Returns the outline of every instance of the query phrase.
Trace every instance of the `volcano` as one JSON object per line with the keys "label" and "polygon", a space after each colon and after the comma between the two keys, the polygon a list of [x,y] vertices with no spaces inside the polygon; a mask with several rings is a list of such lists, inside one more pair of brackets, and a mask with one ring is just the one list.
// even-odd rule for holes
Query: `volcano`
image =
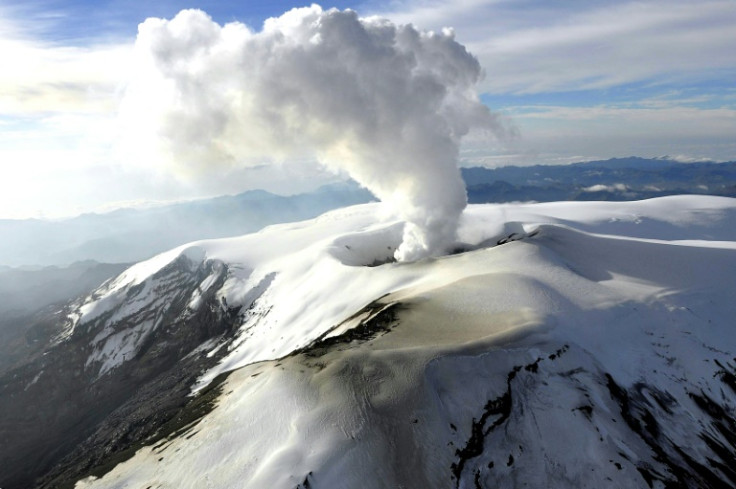
{"label": "volcano", "polygon": [[384,219],[383,203],[372,203],[335,210],[310,221],[272,226],[242,237],[189,243],[136,265],[56,313],[42,353],[17,364],[0,376],[0,410],[3,414],[0,487],[146,488],[305,488],[724,487],[736,486],[736,305],[736,200],[722,197],[674,196],[624,203],[586,202],[469,205],[462,215],[453,253],[411,262],[394,262],[406,223]]}

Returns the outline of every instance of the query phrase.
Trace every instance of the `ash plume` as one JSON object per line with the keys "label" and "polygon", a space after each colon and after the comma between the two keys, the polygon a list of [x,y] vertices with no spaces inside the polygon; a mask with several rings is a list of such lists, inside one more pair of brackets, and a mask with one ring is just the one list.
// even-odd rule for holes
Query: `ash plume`
{"label": "ash plume", "polygon": [[457,166],[461,138],[474,128],[499,134],[503,128],[494,115],[479,101],[474,87],[482,75],[478,61],[455,39],[452,31],[424,32],[411,25],[396,25],[382,18],[360,18],[354,11],[324,10],[315,4],[267,20],[258,33],[237,22],[221,26],[200,10],[184,10],[171,20],[150,18],[140,25],[135,47],[136,71],[121,103],[121,116],[131,147],[152,164],[167,163],[177,172],[196,176],[199,171],[215,171],[222,165],[254,165],[308,156],[334,170],[344,171],[388,205],[406,223],[403,242],[396,253],[397,260],[410,260],[443,253],[454,242],[459,216],[466,205],[466,192]]}

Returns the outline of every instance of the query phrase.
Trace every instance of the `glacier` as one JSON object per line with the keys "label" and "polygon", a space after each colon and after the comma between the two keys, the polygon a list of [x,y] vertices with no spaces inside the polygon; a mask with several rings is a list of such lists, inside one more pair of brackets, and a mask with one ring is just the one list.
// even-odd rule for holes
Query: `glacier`
{"label": "glacier", "polygon": [[[634,202],[577,202],[471,205],[464,211],[453,254],[400,264],[391,259],[401,240],[404,223],[391,218],[379,202],[335,210],[310,221],[272,226],[252,235],[190,243],[133,266],[91,294],[71,304],[50,351],[84,337],[77,363],[92,384],[136,371],[177,343],[175,366],[202,357],[186,381],[186,403],[175,416],[187,419],[176,430],[138,436],[125,457],[115,459],[115,450],[94,460],[108,461],[105,470],[75,466],[68,457],[56,470],[72,488],[292,488],[689,487],[732,487],[736,482],[736,300],[736,199],[702,196],[673,196]],[[198,325],[226,321],[228,325],[179,344],[169,338],[195,318]],[[195,417],[185,416],[204,395],[212,403]],[[43,481],[38,487],[54,487],[59,478]],[[26,389],[39,388],[43,375]]]}

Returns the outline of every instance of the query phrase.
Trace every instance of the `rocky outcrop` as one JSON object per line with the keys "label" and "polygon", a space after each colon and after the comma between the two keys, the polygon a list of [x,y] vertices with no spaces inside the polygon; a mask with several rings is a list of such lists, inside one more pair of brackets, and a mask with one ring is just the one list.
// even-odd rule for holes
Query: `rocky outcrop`
{"label": "rocky outcrop", "polygon": [[[182,255],[141,284],[125,292],[125,300],[90,322],[78,324],[66,338],[55,344],[34,361],[8,372],[0,378],[0,431],[2,438],[0,445],[0,487],[7,489],[33,487],[71,487],[78,476],[95,470],[99,473],[105,466],[130,456],[138,444],[174,431],[178,425],[190,423],[206,411],[207,403],[201,400],[213,396],[205,392],[194,398],[189,396],[196,377],[221,358],[198,349],[203,343],[228,342],[240,311],[229,308],[216,297],[216,292],[226,279],[228,268],[220,262],[209,260],[197,263]],[[105,339],[138,331],[135,346],[121,353],[110,346],[100,355]],[[141,290],[149,288],[153,301],[141,301]],[[150,323],[152,327],[140,332],[141,325]],[[208,286],[204,291],[201,285],[208,278]],[[195,295],[197,307],[191,307]]]}

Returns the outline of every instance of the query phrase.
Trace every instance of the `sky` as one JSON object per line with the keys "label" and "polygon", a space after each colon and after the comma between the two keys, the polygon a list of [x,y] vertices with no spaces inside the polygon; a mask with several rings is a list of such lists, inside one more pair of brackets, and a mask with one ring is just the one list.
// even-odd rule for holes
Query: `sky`
{"label": "sky", "polygon": [[[362,17],[375,16],[437,32],[451,26],[456,40],[478,59],[484,75],[476,87],[481,100],[507,129],[503,134],[468,134],[459,152],[462,166],[557,164],[634,155],[646,157],[668,156],[683,161],[736,160],[736,4],[734,0],[547,1],[543,0],[371,0],[324,3],[323,8],[353,9]],[[281,1],[31,1],[0,0],[0,218],[59,217],[110,209],[236,193],[257,187],[283,194],[303,191],[346,177],[343,172],[317,164],[313,157],[292,154],[276,164],[218,167],[184,177],[153,158],[142,157],[134,139],[122,137],[121,107],[137,67],[135,45],[139,24],[149,17],[173,19],[181,9],[200,8],[218,24],[241,23],[258,33],[267,19],[307,4]]]}

